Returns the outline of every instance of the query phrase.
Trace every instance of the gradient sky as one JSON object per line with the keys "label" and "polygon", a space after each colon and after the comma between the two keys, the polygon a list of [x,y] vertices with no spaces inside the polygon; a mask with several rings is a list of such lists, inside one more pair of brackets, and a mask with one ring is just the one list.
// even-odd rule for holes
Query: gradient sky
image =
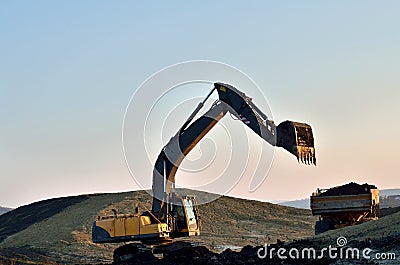
{"label": "gradient sky", "polygon": [[153,73],[169,65],[183,61],[199,59],[217,61],[229,64],[247,73],[261,88],[271,107],[276,123],[288,119],[309,122],[313,127],[317,149],[318,167],[299,166],[294,157],[279,149],[268,177],[256,192],[248,193],[240,185],[229,193],[234,196],[266,200],[294,199],[307,197],[318,187],[329,187],[353,181],[374,183],[380,188],[400,188],[398,163],[400,146],[400,103],[400,30],[400,1],[235,1],[202,1],[198,4],[181,1],[138,2],[130,1],[1,1],[0,7],[0,205],[14,207],[47,198],[86,193],[123,191],[138,189],[126,167],[122,150],[121,137],[123,115],[130,98],[139,85]]}

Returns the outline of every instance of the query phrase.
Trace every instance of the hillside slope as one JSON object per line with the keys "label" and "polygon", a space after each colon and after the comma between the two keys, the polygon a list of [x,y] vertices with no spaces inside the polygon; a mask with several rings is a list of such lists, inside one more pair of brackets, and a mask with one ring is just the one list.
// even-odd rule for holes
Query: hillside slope
{"label": "hillside slope", "polygon": [[[115,209],[119,212],[124,213],[132,212],[136,201],[149,208],[151,204],[151,196],[144,191],[136,191],[123,193],[86,195],[48,200],[21,207],[10,212],[0,216],[0,263],[12,259],[23,263],[28,260],[33,260],[37,263],[47,264],[60,263],[82,263],[91,264],[111,262],[113,250],[119,245],[113,244],[92,244],[91,239],[91,224],[97,215],[111,213],[111,209]],[[214,251],[221,251],[227,247],[241,247],[248,244],[257,245],[267,242],[274,243],[278,239],[288,241],[313,235],[313,226],[315,219],[308,210],[298,209],[276,205],[264,202],[253,201],[229,197],[221,197],[214,201],[200,206],[203,225],[202,235],[194,240]],[[217,195],[208,193],[189,191],[201,201]]]}

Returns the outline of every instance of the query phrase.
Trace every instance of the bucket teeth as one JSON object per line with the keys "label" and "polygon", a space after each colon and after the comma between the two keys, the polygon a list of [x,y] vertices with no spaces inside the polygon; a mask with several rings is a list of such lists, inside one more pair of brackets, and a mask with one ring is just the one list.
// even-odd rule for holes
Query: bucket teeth
{"label": "bucket teeth", "polygon": [[298,161],[305,164],[310,165],[316,165],[315,151],[314,147],[297,146],[297,151]]}

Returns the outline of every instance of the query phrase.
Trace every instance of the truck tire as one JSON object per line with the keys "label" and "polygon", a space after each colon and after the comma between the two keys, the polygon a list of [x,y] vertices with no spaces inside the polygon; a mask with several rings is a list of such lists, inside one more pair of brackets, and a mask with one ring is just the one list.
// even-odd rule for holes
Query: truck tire
{"label": "truck tire", "polygon": [[317,235],[325,232],[331,229],[331,222],[328,220],[320,220],[316,222],[315,227],[315,235]]}

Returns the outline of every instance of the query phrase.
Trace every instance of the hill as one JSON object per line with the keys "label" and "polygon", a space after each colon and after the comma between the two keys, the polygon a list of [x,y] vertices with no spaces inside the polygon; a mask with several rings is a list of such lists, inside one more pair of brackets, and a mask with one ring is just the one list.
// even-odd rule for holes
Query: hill
{"label": "hill", "polygon": [[1,215],[13,209],[5,207],[0,207],[0,215]]}
{"label": "hill", "polygon": [[380,190],[380,196],[393,196],[397,195],[400,196],[400,189],[382,189],[384,190]]}
{"label": "hill", "polygon": [[278,203],[279,205],[292,207],[304,209],[310,209],[310,199],[308,198],[304,199],[302,199],[290,201],[285,201]]}
{"label": "hill", "polygon": [[[83,264],[110,263],[112,259],[112,251],[119,245],[113,244],[95,244],[91,242],[91,224],[97,215],[111,213],[111,209],[115,209],[119,212],[124,213],[132,212],[136,199],[149,208],[151,204],[151,196],[144,191],[137,191],[123,193],[86,195],[46,200],[21,207],[0,216],[0,262],[7,263],[15,262],[23,264],[30,262],[45,264],[61,263],[66,264]],[[238,248],[247,245],[256,245],[275,242],[279,239],[287,241],[313,236],[313,225],[316,219],[309,210],[297,209],[264,202],[247,200],[223,196],[211,202],[200,206],[203,225],[202,235],[192,240],[213,251],[220,252],[226,248]],[[189,193],[194,195],[201,201],[217,195],[208,193],[191,191]]]}

